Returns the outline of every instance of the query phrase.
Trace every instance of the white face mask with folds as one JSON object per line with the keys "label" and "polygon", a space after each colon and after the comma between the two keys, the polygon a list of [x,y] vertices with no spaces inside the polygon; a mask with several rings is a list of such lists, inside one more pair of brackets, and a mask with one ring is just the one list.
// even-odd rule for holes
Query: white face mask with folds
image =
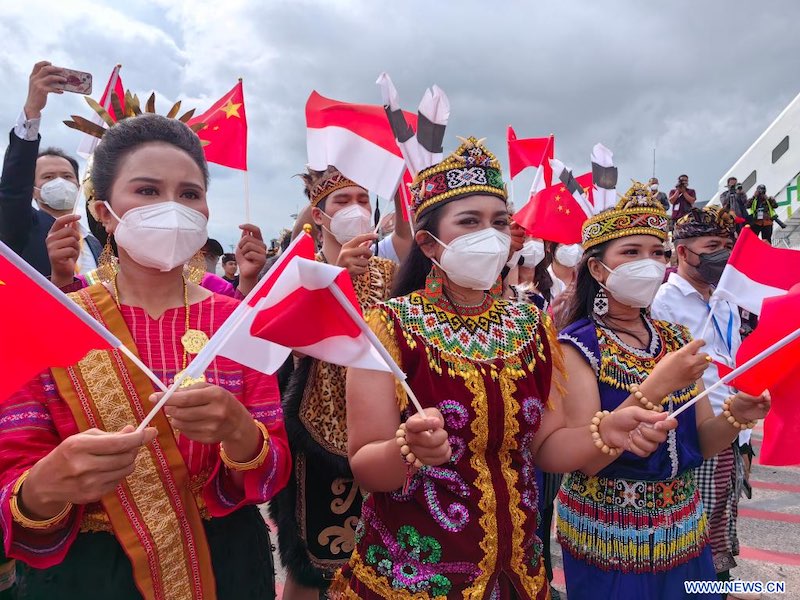
{"label": "white face mask with folds", "polygon": [[74,183],[61,177],[58,177],[47,182],[39,189],[41,202],[55,210],[69,210],[73,209],[77,201],[79,190],[78,186]]}
{"label": "white face mask with folds", "polygon": [[359,235],[372,232],[373,228],[371,224],[371,216],[369,211],[360,205],[352,204],[338,211],[331,217],[323,211],[323,213],[331,219],[329,231],[341,245],[350,241]]}
{"label": "white face mask with folds", "polygon": [[173,200],[130,209],[120,219],[107,202],[105,204],[118,223],[113,235],[117,243],[137,264],[165,272],[185,264],[201,249],[208,239],[207,218],[201,213]]}
{"label": "white face mask with folds", "polygon": [[602,262],[603,267],[611,273],[604,284],[599,284],[619,302],[627,306],[638,308],[645,308],[650,306],[657,292],[663,281],[666,268],[666,264],[653,259],[647,258],[623,264],[612,270]]}
{"label": "white face mask with folds", "polygon": [[432,259],[437,266],[442,269],[452,282],[462,287],[475,290],[489,290],[495,284],[508,258],[511,241],[510,236],[493,228],[488,228],[460,236],[446,244],[428,232],[444,249],[439,262]]}
{"label": "white face mask with folds", "polygon": [[571,245],[559,245],[555,252],[555,258],[558,263],[569,268],[574,268],[579,264],[584,252],[583,247],[579,244],[573,244]]}

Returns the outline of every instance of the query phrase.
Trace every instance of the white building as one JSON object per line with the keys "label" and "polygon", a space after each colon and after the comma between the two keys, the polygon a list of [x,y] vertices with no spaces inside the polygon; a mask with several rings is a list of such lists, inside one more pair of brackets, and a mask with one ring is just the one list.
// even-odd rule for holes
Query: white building
{"label": "white building", "polygon": [[709,203],[719,204],[720,193],[726,189],[728,177],[737,177],[749,199],[754,194],[756,185],[761,184],[766,185],[767,193],[778,201],[778,217],[787,225],[787,229],[780,229],[776,224],[773,236],[773,244],[800,248],[800,199],[797,192],[800,187],[800,93],[724,175],[719,181],[720,190]]}

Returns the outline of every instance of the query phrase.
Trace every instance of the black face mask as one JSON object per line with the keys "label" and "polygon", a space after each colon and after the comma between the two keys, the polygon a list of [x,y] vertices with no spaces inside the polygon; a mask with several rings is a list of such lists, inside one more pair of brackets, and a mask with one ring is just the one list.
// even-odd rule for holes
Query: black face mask
{"label": "black face mask", "polygon": [[710,253],[697,253],[687,248],[688,251],[699,256],[699,265],[694,266],[702,280],[711,285],[716,286],[719,282],[723,271],[731,254],[731,250],[726,248]]}

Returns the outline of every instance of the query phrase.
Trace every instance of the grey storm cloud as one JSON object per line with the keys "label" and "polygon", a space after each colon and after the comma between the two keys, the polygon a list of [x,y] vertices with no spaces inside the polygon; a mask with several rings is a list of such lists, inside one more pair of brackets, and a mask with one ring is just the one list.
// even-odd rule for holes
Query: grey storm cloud
{"label": "grey storm cloud", "polygon": [[[380,95],[374,81],[381,70],[391,73],[406,108],[414,110],[424,90],[435,82],[447,92],[453,107],[444,149],[454,148],[457,134],[486,137],[488,145],[504,160],[505,128],[512,123],[520,137],[556,136],[556,154],[578,174],[588,170],[591,148],[598,140],[613,150],[622,188],[630,178],[644,179],[652,175],[653,147],[657,158],[656,172],[665,188],[685,171],[703,200],[716,193],[718,179],[800,90],[794,74],[800,44],[794,30],[800,7],[794,0],[755,3],[744,0],[560,2],[382,1],[155,1],[57,3],[32,1],[54,24],[30,19],[31,8],[6,8],[0,26],[0,72],[7,92],[0,98],[0,114],[11,127],[25,98],[29,69],[39,58],[94,73],[97,96],[114,63],[123,63],[122,80],[142,97],[156,90],[162,112],[174,99],[202,111],[243,77],[249,130],[249,171],[253,220],[271,237],[290,224],[290,215],[305,202],[298,179],[292,178],[306,163],[304,104],[312,88],[326,96],[350,102],[379,103]],[[238,238],[237,226],[244,218],[242,173],[212,165],[211,231],[226,247]],[[50,101],[41,127],[44,143],[75,149],[79,137],[60,123],[70,114],[89,114],[81,98],[64,95]],[[518,204],[527,186],[524,175],[516,185]]]}

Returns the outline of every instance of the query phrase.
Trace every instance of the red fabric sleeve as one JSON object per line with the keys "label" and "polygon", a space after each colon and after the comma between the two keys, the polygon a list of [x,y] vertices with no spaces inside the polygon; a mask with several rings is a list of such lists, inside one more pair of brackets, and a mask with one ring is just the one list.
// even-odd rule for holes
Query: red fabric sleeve
{"label": "red fabric sleeve", "polygon": [[10,505],[11,493],[15,483],[25,470],[30,468],[60,444],[62,440],[55,425],[53,416],[47,408],[46,384],[53,382],[46,376],[41,376],[31,382],[0,406],[0,524],[4,537],[5,550],[8,557],[20,559],[34,568],[45,568],[56,565],[63,560],[79,531],[83,510],[83,506],[75,507],[69,520],[53,529],[47,530],[32,530],[24,528],[13,521]]}
{"label": "red fabric sleeve", "polygon": [[234,481],[228,468],[222,463],[217,449],[216,462],[211,475],[203,490],[203,497],[211,515],[217,517],[226,515],[245,505],[264,503],[270,499],[287,484],[291,468],[291,456],[284,424],[279,392],[276,377],[245,368],[244,375],[243,402],[254,418],[265,425],[270,435],[268,454],[264,462],[259,468],[244,472],[244,483],[243,487]]}

